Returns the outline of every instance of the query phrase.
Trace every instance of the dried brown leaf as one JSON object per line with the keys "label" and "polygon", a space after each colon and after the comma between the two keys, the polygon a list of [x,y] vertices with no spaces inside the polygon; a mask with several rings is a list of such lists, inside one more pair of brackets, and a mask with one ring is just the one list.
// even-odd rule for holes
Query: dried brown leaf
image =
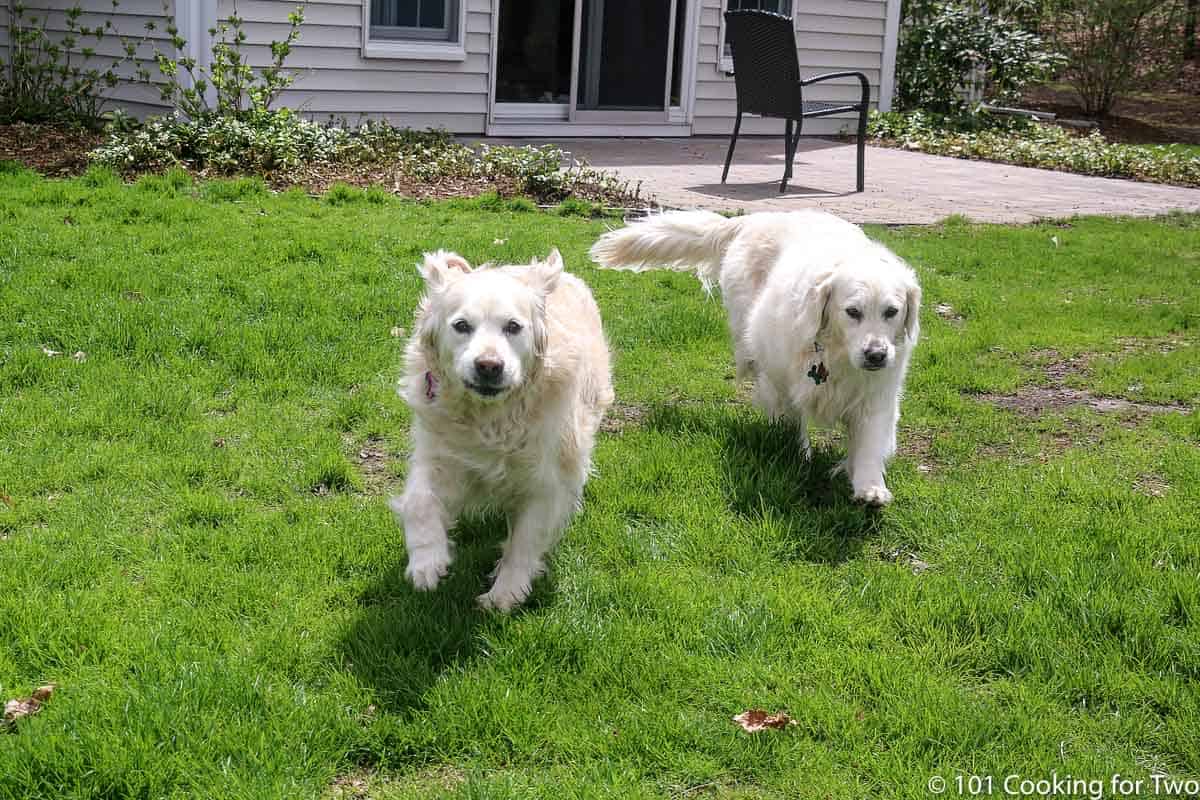
{"label": "dried brown leaf", "polygon": [[49,700],[56,687],[54,684],[47,684],[36,689],[30,697],[13,699],[6,702],[4,709],[3,722],[9,725],[13,724],[19,720],[37,713],[41,710],[42,705]]}
{"label": "dried brown leaf", "polygon": [[962,322],[964,318],[951,305],[944,303],[940,303],[935,306],[935,313],[942,318],[952,322]]}
{"label": "dried brown leaf", "polygon": [[785,712],[778,712],[774,714],[769,714],[763,709],[751,709],[733,717],[733,720],[749,733],[755,733],[769,728],[778,730],[783,729],[791,725],[797,725],[796,721],[791,719]]}

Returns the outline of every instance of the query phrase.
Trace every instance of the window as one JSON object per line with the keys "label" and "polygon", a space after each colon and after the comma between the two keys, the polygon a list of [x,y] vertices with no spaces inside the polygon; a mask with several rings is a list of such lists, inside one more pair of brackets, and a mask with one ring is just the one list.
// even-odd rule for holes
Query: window
{"label": "window", "polygon": [[443,41],[451,41],[458,37],[454,18],[458,3],[453,0],[371,0],[371,39],[409,39]]}
{"label": "window", "polygon": [[465,60],[463,0],[364,0],[364,56],[371,57]]}
{"label": "window", "polygon": [[[767,11],[788,16],[792,16],[792,0],[726,0],[726,10],[736,10],[755,9]],[[725,33],[724,20],[722,15],[721,22],[723,46],[721,56],[721,67],[724,72],[733,72],[731,49]]]}

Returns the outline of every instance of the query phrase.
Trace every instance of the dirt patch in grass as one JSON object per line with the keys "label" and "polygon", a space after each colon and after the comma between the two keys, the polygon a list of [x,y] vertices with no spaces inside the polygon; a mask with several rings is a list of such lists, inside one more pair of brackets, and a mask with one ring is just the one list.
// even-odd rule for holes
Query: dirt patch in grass
{"label": "dirt patch in grass", "polygon": [[330,786],[326,796],[332,800],[356,800],[367,797],[369,792],[369,774],[363,771],[335,777]]}
{"label": "dirt patch in grass", "polygon": [[937,472],[943,465],[939,463],[932,453],[934,433],[923,430],[900,430],[897,437],[897,454],[917,462],[916,468],[919,474],[927,475]]}
{"label": "dirt patch in grass", "polygon": [[1154,473],[1143,473],[1138,476],[1134,483],[1134,490],[1146,496],[1157,498],[1162,497],[1170,490],[1170,486],[1163,477]]}
{"label": "dirt patch in grass", "polygon": [[[1191,340],[1176,336],[1157,338],[1122,337],[1116,340],[1121,347],[1120,354],[1125,355],[1134,355],[1152,352],[1167,354],[1179,349],[1191,346],[1195,343]],[[1163,300],[1161,304],[1173,304],[1175,303]]]}
{"label": "dirt patch in grass", "polygon": [[627,427],[641,425],[648,413],[647,409],[639,405],[615,403],[609,408],[601,423],[600,430],[606,433],[619,434]]}
{"label": "dirt patch in grass", "polygon": [[1027,386],[1010,395],[982,393],[975,396],[980,399],[1027,416],[1039,416],[1047,412],[1061,411],[1075,407],[1085,407],[1101,413],[1117,413],[1126,418],[1134,417],[1138,421],[1152,414],[1169,413],[1190,413],[1190,407],[1180,404],[1161,404],[1130,401],[1120,398],[1097,396],[1085,391],[1060,386],[1055,387]]}
{"label": "dirt patch in grass", "polygon": [[[1192,344],[1190,340],[1171,336],[1153,339],[1132,337],[1117,340],[1120,349],[1112,353],[1081,352],[1066,357],[1054,348],[1034,349],[1019,359],[1031,369],[1040,370],[1044,377],[1042,384],[1022,386],[1013,393],[970,393],[973,398],[1016,413],[1024,418],[1039,419],[1047,415],[1067,414],[1080,408],[1115,418],[1124,428],[1137,428],[1152,414],[1189,414],[1193,408],[1183,403],[1152,403],[1096,394],[1086,389],[1067,385],[1073,377],[1087,378],[1094,363],[1103,360],[1113,360],[1153,352],[1167,353]],[[1085,416],[1073,415],[1051,423],[1050,428],[1063,428],[1041,431],[1042,448],[1036,456],[1043,461],[1055,454],[1083,445],[1093,445],[1103,440],[1106,424]],[[1011,457],[1011,446],[1000,444],[981,448],[980,456]]]}
{"label": "dirt patch in grass", "polygon": [[357,451],[354,460],[363,479],[363,484],[366,491],[372,494],[378,493],[391,484],[393,480],[389,465],[391,460],[386,450],[384,441],[376,436],[367,439]]}
{"label": "dirt patch in grass", "polygon": [[1046,378],[1056,384],[1061,384],[1070,376],[1087,374],[1090,364],[1097,354],[1085,352],[1069,357],[1064,357],[1056,350],[1052,348],[1031,351],[1030,355],[1034,362],[1041,365]]}
{"label": "dirt patch in grass", "polygon": [[433,792],[437,792],[436,796],[444,796],[456,790],[467,779],[463,771],[447,766],[426,768],[406,775],[390,777],[375,774],[363,769],[335,777],[324,796],[329,800],[364,800],[374,795],[382,795],[398,797],[406,796],[413,791],[419,791],[421,796],[433,796]]}

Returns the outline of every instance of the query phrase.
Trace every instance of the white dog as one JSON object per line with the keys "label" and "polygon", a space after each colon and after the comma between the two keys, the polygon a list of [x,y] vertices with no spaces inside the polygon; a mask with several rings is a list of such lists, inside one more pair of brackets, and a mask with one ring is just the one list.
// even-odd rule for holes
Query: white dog
{"label": "white dog", "polygon": [[483,267],[474,271],[463,257],[441,251],[427,255],[420,269],[428,290],[418,309],[399,391],[413,411],[413,449],[404,493],[388,503],[404,531],[409,560],[406,574],[418,590],[434,589],[452,561],[448,532],[464,509],[493,507],[508,514],[510,532],[490,591],[477,598],[483,607],[507,611],[523,603],[544,566],[543,559],[579,505],[589,472],[596,430],[613,397],[608,350],[597,305],[584,282],[564,272],[561,256],[553,249],[547,261],[524,266]]}
{"label": "white dog", "polygon": [[718,283],[730,319],[739,379],[755,379],[755,401],[772,420],[788,416],[799,423],[804,454],[811,455],[806,423],[844,424],[849,432],[848,456],[838,467],[848,473],[856,500],[879,506],[893,499],[884,482],[885,462],[895,450],[899,403],[909,358],[918,337],[921,292],[913,272],[885,247],[869,240],[859,227],[824,212],[808,210],[784,213],[762,213],[730,219],[704,211],[665,213],[606,234],[592,248],[591,257],[603,267],[637,269],[655,266],[696,272],[707,288]]}

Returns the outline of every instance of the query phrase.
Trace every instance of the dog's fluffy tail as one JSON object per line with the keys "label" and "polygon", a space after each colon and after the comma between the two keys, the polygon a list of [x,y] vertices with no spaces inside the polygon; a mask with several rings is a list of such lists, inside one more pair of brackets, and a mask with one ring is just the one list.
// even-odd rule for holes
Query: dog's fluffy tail
{"label": "dog's fluffy tail", "polygon": [[638,271],[655,268],[663,268],[678,271],[694,271],[707,289],[718,282],[721,261],[726,249],[740,227],[741,220],[706,211],[680,211],[651,216],[624,228],[606,233],[591,247],[590,256],[602,268]]}

